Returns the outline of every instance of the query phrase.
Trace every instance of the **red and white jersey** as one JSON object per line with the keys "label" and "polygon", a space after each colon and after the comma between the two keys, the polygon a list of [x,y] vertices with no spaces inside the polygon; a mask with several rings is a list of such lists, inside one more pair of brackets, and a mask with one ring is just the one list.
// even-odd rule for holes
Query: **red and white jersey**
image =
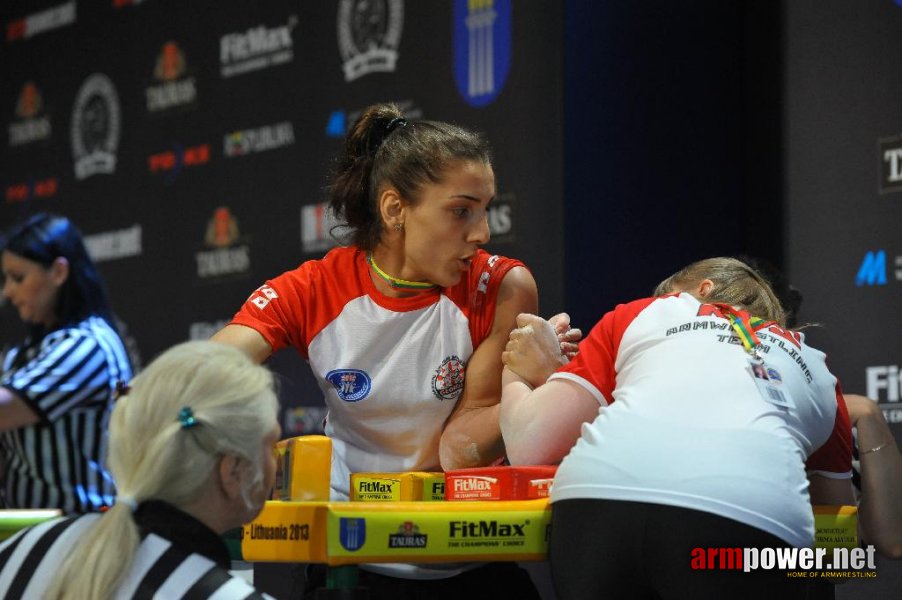
{"label": "red and white jersey", "polygon": [[770,323],[757,330],[768,385],[762,386],[758,364],[744,348],[728,320],[713,305],[703,304],[687,293],[624,303],[605,315],[581,344],[579,355],[550,378],[571,380],[595,395],[601,406],[598,418],[583,426],[581,438],[558,468],[551,499],[595,498],[664,504],[713,513],[766,531],[799,547],[813,544],[813,519],[807,488],[806,469],[832,478],[851,477],[851,432],[847,412],[835,377],[827,370],[824,354],[806,345],[803,336]]}
{"label": "red and white jersey", "polygon": [[491,332],[497,295],[503,276],[520,262],[479,251],[459,283],[454,287],[429,291],[408,298],[391,298],[379,292],[371,280],[364,252],[354,248],[336,248],[320,260],[308,261],[268,282],[253,293],[231,323],[251,327],[263,335],[275,352],[292,345],[307,359],[324,394],[328,412],[325,433],[333,440],[332,499],[348,499],[350,472],[392,472],[440,470],[439,443],[442,429],[464,387],[466,365],[474,350]]}

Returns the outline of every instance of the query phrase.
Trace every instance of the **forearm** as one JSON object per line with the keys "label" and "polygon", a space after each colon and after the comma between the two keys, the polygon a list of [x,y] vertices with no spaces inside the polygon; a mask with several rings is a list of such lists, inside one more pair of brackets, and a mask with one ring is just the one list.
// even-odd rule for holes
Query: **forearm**
{"label": "forearm", "polygon": [[598,403],[584,390],[569,382],[551,381],[534,390],[519,376],[506,368],[502,376],[502,397],[500,423],[508,458],[512,464],[521,465],[556,464],[562,460],[580,437],[582,425],[593,420],[598,414]]}
{"label": "forearm", "polygon": [[464,411],[457,415],[447,425],[441,436],[439,452],[442,470],[446,470],[492,465],[504,456],[505,448],[499,424],[500,404],[490,406],[475,408]]}
{"label": "forearm", "polygon": [[500,412],[500,426],[508,459],[513,465],[520,465],[541,464],[540,457],[534,456],[532,451],[539,450],[539,444],[530,442],[537,419],[534,409],[531,409],[531,400],[530,395],[532,388],[525,380],[508,369],[505,369],[502,378],[502,402]]}
{"label": "forearm", "polygon": [[859,418],[857,423],[859,452],[862,475],[862,491],[859,509],[863,535],[866,542],[874,544],[881,553],[896,558],[902,557],[902,498],[898,494],[902,487],[902,458],[894,440],[893,434],[881,415],[875,412]]}

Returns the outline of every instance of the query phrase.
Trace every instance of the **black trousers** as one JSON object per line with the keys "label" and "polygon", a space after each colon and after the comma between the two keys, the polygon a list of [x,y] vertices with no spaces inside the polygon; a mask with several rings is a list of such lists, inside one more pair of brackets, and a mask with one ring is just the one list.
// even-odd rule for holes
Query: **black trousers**
{"label": "black trousers", "polygon": [[[528,572],[515,563],[507,562],[497,562],[484,565],[450,578],[434,580],[417,580],[397,578],[360,570],[358,593],[346,595],[355,599],[383,600],[541,600]],[[318,593],[321,598],[340,597],[340,594],[328,594],[320,591],[326,583],[326,566],[312,564],[307,566],[307,579],[302,596],[303,600],[316,600]]]}
{"label": "black trousers", "polygon": [[549,557],[555,590],[559,600],[634,599],[640,600],[764,598],[768,600],[806,599],[806,584],[778,571],[692,570],[691,565],[692,548],[775,548],[789,546],[783,540],[763,531],[732,520],[704,512],[656,504],[622,501],[576,499],[554,502]]}

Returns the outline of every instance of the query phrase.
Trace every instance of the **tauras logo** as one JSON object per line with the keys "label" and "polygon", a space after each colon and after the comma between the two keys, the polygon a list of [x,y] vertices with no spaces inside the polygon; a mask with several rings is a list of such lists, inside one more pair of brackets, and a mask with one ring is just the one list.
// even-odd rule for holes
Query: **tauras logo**
{"label": "tauras logo", "polygon": [[211,250],[204,250],[194,253],[197,265],[197,274],[200,279],[206,279],[220,277],[228,275],[243,275],[249,272],[251,263],[250,256],[250,249],[247,243],[242,243],[242,237],[239,231],[238,221],[228,207],[222,206],[215,209],[212,217],[208,222],[204,238],[204,244]]}
{"label": "tauras logo", "polygon": [[420,533],[419,527],[411,521],[407,521],[398,527],[397,533],[389,535],[389,548],[426,548],[428,541],[428,535]]}
{"label": "tauras logo", "polygon": [[42,113],[44,109],[44,104],[42,96],[36,84],[31,80],[24,84],[17,100],[15,112],[17,119],[11,122],[8,129],[10,147],[15,147],[37,141],[45,140],[50,137],[52,128],[49,117]]}
{"label": "tauras logo", "polygon": [[296,15],[291,15],[286,24],[270,28],[262,24],[244,31],[225,34],[220,40],[221,76],[225,78],[293,61],[293,45],[292,32],[298,21]]}
{"label": "tauras logo", "polygon": [[525,528],[530,522],[517,523],[501,522],[495,520],[487,521],[483,520],[477,521],[470,521],[461,520],[449,522],[449,537],[454,538],[497,538],[523,537],[526,535]]}
{"label": "tauras logo", "polygon": [[187,76],[187,65],[184,54],[176,41],[171,40],[164,43],[156,60],[154,71],[154,78],[159,82],[145,89],[146,99],[146,107],[149,112],[157,112],[181,106],[193,104],[197,96],[195,77]]}

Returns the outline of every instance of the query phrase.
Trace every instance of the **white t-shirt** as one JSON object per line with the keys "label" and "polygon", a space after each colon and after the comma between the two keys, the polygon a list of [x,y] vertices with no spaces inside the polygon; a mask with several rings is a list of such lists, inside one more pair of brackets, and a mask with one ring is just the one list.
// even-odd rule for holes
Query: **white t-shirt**
{"label": "white t-shirt", "polygon": [[551,502],[574,498],[594,498],[666,504],[715,514],[762,529],[796,546],[810,546],[813,541],[813,519],[807,488],[806,469],[830,477],[851,477],[851,435],[848,417],[834,378],[826,368],[824,354],[805,345],[802,334],[785,330],[773,323],[762,323],[756,330],[768,379],[765,386],[753,373],[756,364],[721,311],[685,293],[622,304],[606,315],[580,345],[580,354],[550,378],[566,379],[581,385],[600,401],[600,416],[582,428],[582,436],[557,470]]}

